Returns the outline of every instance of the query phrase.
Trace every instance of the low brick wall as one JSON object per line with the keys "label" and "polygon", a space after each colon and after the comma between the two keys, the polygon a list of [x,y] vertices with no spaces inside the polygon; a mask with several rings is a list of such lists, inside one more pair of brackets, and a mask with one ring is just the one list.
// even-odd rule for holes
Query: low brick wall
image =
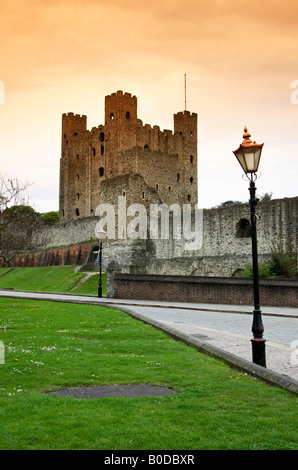
{"label": "low brick wall", "polygon": [[[113,289],[111,289],[113,298],[144,300],[154,300],[199,303],[230,304],[241,305],[239,304],[253,305],[253,282],[249,279],[239,278],[199,277],[173,276],[147,275],[138,275],[119,273],[114,273],[113,278]],[[260,305],[291,307],[298,307],[298,280],[266,279],[260,280]]]}

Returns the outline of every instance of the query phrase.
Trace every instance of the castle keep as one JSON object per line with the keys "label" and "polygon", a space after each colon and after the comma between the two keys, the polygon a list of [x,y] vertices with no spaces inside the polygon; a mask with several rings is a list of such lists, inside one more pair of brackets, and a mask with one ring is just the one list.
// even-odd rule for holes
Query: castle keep
{"label": "castle keep", "polygon": [[118,196],[126,195],[127,203],[141,203],[147,206],[152,203],[176,204],[197,204],[197,114],[185,111],[174,114],[174,132],[167,130],[161,131],[157,125],[144,125],[137,115],[137,98],[128,93],[118,92],[105,97],[105,123],[87,131],[87,117],[70,113],[62,115],[62,153],[60,161],[60,179],[59,212],[60,222],[93,216],[98,205],[102,203],[108,203],[116,205]]}

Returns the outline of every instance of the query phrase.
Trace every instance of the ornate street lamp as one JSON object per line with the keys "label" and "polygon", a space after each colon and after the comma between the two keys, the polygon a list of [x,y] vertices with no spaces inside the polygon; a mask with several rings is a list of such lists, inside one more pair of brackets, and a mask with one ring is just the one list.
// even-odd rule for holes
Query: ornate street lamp
{"label": "ornate street lamp", "polygon": [[100,230],[98,230],[99,246],[98,256],[97,259],[99,267],[99,276],[98,293],[98,297],[102,297],[102,255],[103,241],[106,237],[106,232],[102,229]]}
{"label": "ornate street lamp", "polygon": [[257,246],[257,231],[256,222],[257,216],[255,211],[257,203],[255,182],[257,178],[257,174],[262,150],[264,144],[258,144],[250,139],[251,136],[245,127],[243,136],[244,140],[237,150],[233,151],[244,172],[250,183],[249,189],[250,193],[251,224],[252,242],[253,281],[254,297],[254,305],[252,331],[253,335],[252,344],[252,354],[253,362],[266,368],[265,344],[266,340],[262,338],[264,330],[260,308],[259,291],[258,255]]}

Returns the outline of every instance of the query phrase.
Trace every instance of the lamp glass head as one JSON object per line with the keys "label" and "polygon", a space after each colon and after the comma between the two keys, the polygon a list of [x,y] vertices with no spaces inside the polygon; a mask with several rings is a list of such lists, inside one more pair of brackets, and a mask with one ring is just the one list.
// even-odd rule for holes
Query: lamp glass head
{"label": "lamp glass head", "polygon": [[247,132],[247,128],[245,126],[244,131],[244,136],[243,134],[244,139],[242,143],[238,148],[238,149],[233,152],[245,173],[257,173],[260,161],[262,149],[264,144],[259,144],[252,142],[250,138],[250,134]]}
{"label": "lamp glass head", "polygon": [[98,236],[99,240],[103,240],[105,239],[107,234],[106,233],[103,229],[101,229],[97,231]]}

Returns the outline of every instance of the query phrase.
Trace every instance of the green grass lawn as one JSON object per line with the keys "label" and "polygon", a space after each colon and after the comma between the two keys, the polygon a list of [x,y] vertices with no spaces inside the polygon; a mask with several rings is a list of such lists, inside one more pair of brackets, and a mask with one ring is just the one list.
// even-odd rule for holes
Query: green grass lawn
{"label": "green grass lawn", "polygon": [[[2,298],[0,302],[0,339],[5,345],[5,363],[0,365],[0,449],[80,449],[129,450],[271,449],[298,449],[297,397],[284,389],[271,386],[231,368],[223,362],[211,358],[120,311],[103,307],[51,302]],[[72,386],[110,384],[140,384],[167,385],[175,390],[176,394],[160,397],[82,399],[46,395],[47,391]]]}
{"label": "green grass lawn", "polygon": [[[5,348],[5,363],[0,365],[0,418],[1,422],[0,449],[135,449],[185,450],[206,449],[298,449],[296,396],[282,389],[268,385],[230,368],[224,363],[199,353],[194,349],[117,310],[101,307],[2,298],[0,302],[0,338]],[[0,288],[12,288],[22,290],[74,293],[97,295],[98,273],[83,282],[86,273],[74,271],[73,265],[60,267],[0,269]],[[84,399],[66,398],[47,395],[48,391],[70,386],[110,384],[140,384],[167,385],[178,393],[162,397]],[[106,278],[103,273],[103,291],[105,294]]]}

